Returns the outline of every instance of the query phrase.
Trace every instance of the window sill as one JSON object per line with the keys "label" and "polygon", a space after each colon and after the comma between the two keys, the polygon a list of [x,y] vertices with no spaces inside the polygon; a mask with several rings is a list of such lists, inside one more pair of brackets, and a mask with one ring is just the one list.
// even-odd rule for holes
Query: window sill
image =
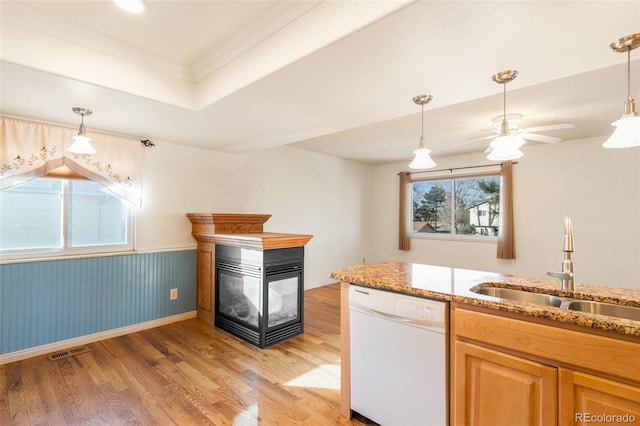
{"label": "window sill", "polygon": [[455,234],[455,235],[448,234],[426,233],[412,233],[408,236],[412,239],[438,240],[443,241],[469,242],[480,243],[491,243],[496,244],[498,241],[498,237]]}

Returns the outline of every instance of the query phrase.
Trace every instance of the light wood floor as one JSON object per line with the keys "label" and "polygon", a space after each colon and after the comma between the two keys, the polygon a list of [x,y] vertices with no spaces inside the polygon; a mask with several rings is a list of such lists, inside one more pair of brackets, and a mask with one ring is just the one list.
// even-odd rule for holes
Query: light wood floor
{"label": "light wood floor", "polygon": [[189,320],[87,345],[89,352],[54,361],[42,356],[0,366],[0,425],[67,425],[88,424],[191,425],[195,424],[278,425],[324,425],[371,424],[364,417],[349,421],[339,416],[339,374],[340,352],[339,327],[339,285],[334,285],[305,291],[305,334],[265,349],[259,349],[197,319]]}

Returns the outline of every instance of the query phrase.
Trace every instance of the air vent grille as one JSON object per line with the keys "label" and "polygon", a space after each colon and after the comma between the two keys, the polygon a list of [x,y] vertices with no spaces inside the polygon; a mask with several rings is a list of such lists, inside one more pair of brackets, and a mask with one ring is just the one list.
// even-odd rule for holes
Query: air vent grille
{"label": "air vent grille", "polygon": [[233,272],[240,274],[252,276],[259,278],[261,278],[261,267],[256,267],[235,262],[230,262],[222,260],[216,259],[216,267],[220,270],[226,271]]}
{"label": "air vent grille", "polygon": [[53,361],[73,356],[82,353],[88,352],[90,350],[86,347],[84,346],[82,347],[76,348],[59,352],[49,355],[48,360]]}
{"label": "air vent grille", "polygon": [[270,265],[266,267],[266,275],[269,276],[288,273],[294,272],[298,272],[302,271],[303,266],[301,262],[299,263],[291,263],[279,265]]}

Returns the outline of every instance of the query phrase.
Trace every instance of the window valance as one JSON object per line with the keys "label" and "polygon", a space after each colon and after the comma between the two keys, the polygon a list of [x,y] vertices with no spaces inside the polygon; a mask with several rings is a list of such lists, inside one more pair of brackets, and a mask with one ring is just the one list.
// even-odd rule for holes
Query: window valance
{"label": "window valance", "polygon": [[142,196],[142,144],[137,140],[90,132],[91,143],[97,152],[91,155],[80,155],[69,152],[67,148],[73,143],[73,136],[77,135],[77,130],[64,127],[32,122],[0,116],[0,190],[23,183],[31,179],[44,176],[50,171],[64,165],[76,173],[106,186],[112,192],[137,206],[141,206]]}

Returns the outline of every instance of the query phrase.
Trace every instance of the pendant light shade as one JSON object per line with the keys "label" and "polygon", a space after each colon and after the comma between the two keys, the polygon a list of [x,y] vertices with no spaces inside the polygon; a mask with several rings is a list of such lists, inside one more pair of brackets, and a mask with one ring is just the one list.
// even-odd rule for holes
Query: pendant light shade
{"label": "pendant light shade", "polygon": [[92,111],[88,109],[84,108],[72,108],[73,112],[81,116],[81,126],[80,124],[78,135],[73,136],[74,142],[68,149],[70,152],[81,155],[85,155],[86,154],[90,155],[96,153],[95,149],[90,145],[91,139],[86,135],[86,131],[83,120],[85,115],[91,115]]}
{"label": "pendant light shade", "polygon": [[436,163],[431,159],[430,155],[431,151],[425,148],[419,148],[414,151],[415,156],[413,160],[409,165],[409,168],[414,169],[426,169],[430,168],[435,167]]}
{"label": "pendant light shade", "polygon": [[640,116],[626,116],[612,123],[616,128],[613,133],[603,145],[605,148],[625,148],[629,147],[640,146]]}
{"label": "pendant light shade", "polygon": [[96,153],[95,149],[90,144],[91,139],[84,135],[77,135],[73,137],[74,143],[69,147],[69,151],[73,153],[82,155],[87,154],[91,155]]}
{"label": "pendant light shade", "polygon": [[427,149],[424,142],[424,105],[431,101],[432,97],[431,95],[419,95],[413,98],[414,103],[422,106],[422,120],[421,135],[418,148],[414,152],[415,156],[412,162],[409,164],[409,168],[414,169],[426,169],[435,167],[436,163],[430,157],[431,150]]}
{"label": "pendant light shade", "polygon": [[620,119],[612,123],[616,128],[611,136],[603,145],[606,148],[623,148],[640,146],[640,117],[635,109],[635,103],[631,93],[630,85],[631,81],[630,62],[630,55],[632,50],[640,46],[640,33],[624,37],[613,43],[609,46],[616,52],[627,52],[628,97],[625,106],[625,112]]}
{"label": "pendant light shade", "polygon": [[525,155],[518,149],[526,142],[521,136],[513,134],[509,131],[509,127],[506,112],[506,84],[516,78],[519,73],[515,70],[506,70],[493,75],[492,78],[495,82],[503,85],[503,119],[501,125],[499,135],[490,143],[490,151],[486,159],[493,161],[505,161],[519,158]]}

